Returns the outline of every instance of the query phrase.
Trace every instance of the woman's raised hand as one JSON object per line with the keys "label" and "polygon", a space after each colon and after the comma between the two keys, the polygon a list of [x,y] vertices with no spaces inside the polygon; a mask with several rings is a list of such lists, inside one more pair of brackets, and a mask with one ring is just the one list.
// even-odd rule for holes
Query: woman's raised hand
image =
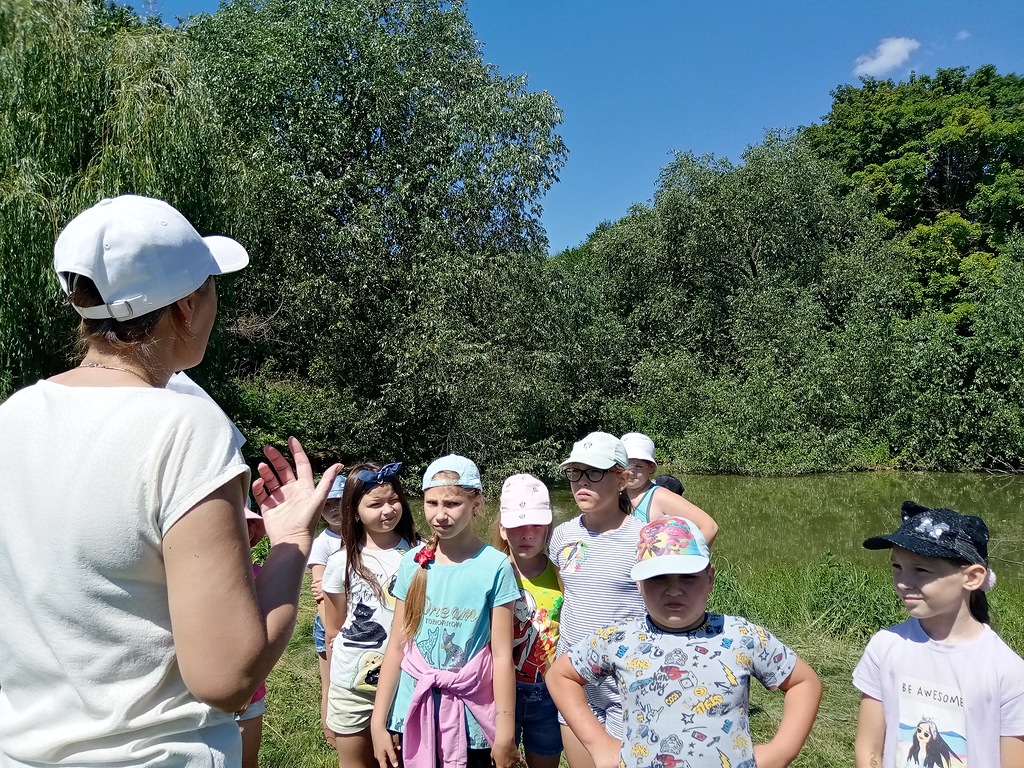
{"label": "woman's raised hand", "polygon": [[271,546],[283,542],[306,544],[310,541],[336,475],[343,468],[341,464],[336,464],[326,470],[318,484],[314,484],[311,466],[300,442],[294,437],[289,437],[288,443],[294,462],[294,468],[279,450],[271,446],[264,446],[264,453],[270,464],[260,462],[258,469],[259,476],[252,484],[253,497],[261,510]]}

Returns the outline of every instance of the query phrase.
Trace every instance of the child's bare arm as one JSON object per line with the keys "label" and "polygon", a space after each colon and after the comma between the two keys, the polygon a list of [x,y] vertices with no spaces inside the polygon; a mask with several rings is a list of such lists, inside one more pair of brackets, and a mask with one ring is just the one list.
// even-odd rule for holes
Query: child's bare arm
{"label": "child's bare arm", "polygon": [[587,683],[575,670],[569,660],[568,655],[564,654],[554,662],[545,677],[545,682],[558,710],[575,735],[586,748],[594,761],[595,768],[611,768],[618,765],[621,748],[621,742],[609,735],[590,709],[583,687]]}
{"label": "child's bare arm", "polygon": [[712,544],[717,535],[719,527],[715,520],[706,512],[684,497],[677,495],[666,489],[657,489],[652,499],[650,515],[651,520],[666,516],[676,516],[685,518],[696,525],[705,537],[708,545]]}
{"label": "child's bare arm", "polygon": [[409,639],[403,628],[404,620],[405,600],[396,600],[393,622],[379,677],[370,727],[374,753],[381,768],[398,767],[397,749],[390,733],[387,729],[387,720],[399,683],[404,648]]}
{"label": "child's bare arm", "polygon": [[755,762],[760,768],[785,768],[797,757],[809,734],[817,714],[822,694],[822,686],[819,677],[807,663],[799,658],[790,676],[778,687],[784,692],[783,715],[775,736],[771,741],[754,747]]}
{"label": "child's bare arm", "polygon": [[325,566],[321,564],[310,565],[311,575],[311,590],[315,601],[318,605],[323,601],[322,580],[325,570]]}
{"label": "child's bare arm", "polygon": [[324,592],[324,600],[321,606],[324,613],[323,620],[325,635],[325,644],[329,671],[332,655],[332,648],[334,639],[339,633],[347,615],[347,593],[334,593]]}
{"label": "child's bare arm", "polygon": [[1012,736],[1004,736],[1000,738],[1000,764],[1001,768],[1018,768],[1024,765],[1024,737]]}
{"label": "child's bare arm", "polygon": [[492,608],[492,622],[491,648],[493,663],[493,692],[496,715],[495,739],[492,748],[492,757],[496,768],[509,768],[518,761],[519,755],[515,742],[515,674],[512,660],[513,602]]}
{"label": "child's bare arm", "polygon": [[882,760],[885,732],[885,723],[882,702],[866,695],[862,695],[855,741],[855,760],[856,768],[881,768]]}

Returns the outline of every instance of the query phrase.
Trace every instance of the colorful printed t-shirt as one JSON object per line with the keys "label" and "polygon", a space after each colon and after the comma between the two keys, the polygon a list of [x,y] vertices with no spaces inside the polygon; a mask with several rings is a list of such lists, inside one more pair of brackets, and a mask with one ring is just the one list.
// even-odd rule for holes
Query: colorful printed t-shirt
{"label": "colorful printed t-shirt", "polygon": [[854,684],[861,692],[882,702],[885,721],[883,768],[902,768],[906,765],[952,765],[961,768],[980,768],[1000,765],[1000,736],[1024,736],[1024,661],[1006,645],[987,624],[980,636],[966,643],[950,644],[932,641],[914,618],[874,634],[853,674]]}
{"label": "colorful printed t-shirt", "polygon": [[751,676],[772,690],[789,678],[798,657],[769,632],[744,618],[710,613],[701,627],[689,632],[667,632],[656,627],[649,618],[633,619],[598,630],[569,650],[569,659],[578,673],[591,684],[610,676],[616,678],[622,698],[626,730],[619,765],[631,768],[701,766],[755,767],[749,722],[749,685]]}
{"label": "colorful printed t-shirt", "polygon": [[549,561],[544,571],[534,579],[518,576],[516,581],[521,593],[514,606],[513,633],[513,661],[517,682],[532,683],[542,682],[558,639],[558,627],[557,614],[562,594],[554,564]]}
{"label": "colorful printed t-shirt", "polygon": [[[506,555],[486,544],[471,558],[461,563],[445,565],[434,562],[429,565],[423,616],[414,640],[425,660],[436,669],[459,670],[489,643],[491,631],[491,611],[496,606],[512,603],[520,597],[513,570]],[[392,731],[402,732],[416,680],[402,670],[389,726]],[[413,560],[421,545],[406,554],[401,560],[394,590],[395,597],[405,601],[413,576],[420,566]],[[479,725],[466,709],[470,748],[484,749],[490,746]]]}
{"label": "colorful printed t-shirt", "polygon": [[582,515],[558,526],[553,533],[549,547],[549,558],[559,570],[565,589],[564,601],[561,614],[557,652],[561,654],[597,628],[619,622],[627,618],[645,616],[646,611],[635,581],[630,578],[630,571],[636,561],[638,541],[642,523],[633,516],[624,516],[619,528],[602,533],[593,533],[583,526]]}
{"label": "colorful printed t-shirt", "polygon": [[[395,602],[394,589],[397,573],[402,557],[409,549],[410,544],[403,539],[395,548],[386,550],[363,549],[361,553],[363,563],[382,587],[385,600],[381,602],[369,584],[353,571],[347,599],[347,613],[343,624],[332,645],[331,684],[347,689],[368,692],[375,692],[393,618]],[[325,593],[344,594],[347,562],[347,550],[343,548],[328,559],[321,585]]]}

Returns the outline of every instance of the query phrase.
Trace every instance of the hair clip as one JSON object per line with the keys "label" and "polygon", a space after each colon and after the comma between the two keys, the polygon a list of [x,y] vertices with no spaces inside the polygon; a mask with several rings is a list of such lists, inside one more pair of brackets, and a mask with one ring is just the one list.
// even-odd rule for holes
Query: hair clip
{"label": "hair clip", "polygon": [[414,556],[414,561],[422,568],[426,569],[430,563],[434,561],[435,557],[435,549],[425,546]]}
{"label": "hair clip", "polygon": [[393,477],[397,475],[402,466],[402,462],[394,462],[382,466],[380,470],[375,471],[371,470],[362,470],[355,476],[363,483],[368,485],[372,484],[377,485],[389,482]]}

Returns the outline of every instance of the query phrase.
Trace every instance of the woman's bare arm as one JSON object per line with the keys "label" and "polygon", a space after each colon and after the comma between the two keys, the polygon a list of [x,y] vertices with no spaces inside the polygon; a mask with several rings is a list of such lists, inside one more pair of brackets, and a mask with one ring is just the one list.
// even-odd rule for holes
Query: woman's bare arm
{"label": "woman's bare arm", "polygon": [[162,544],[167,582],[169,610],[178,664],[187,687],[200,700],[228,712],[242,708],[281,656],[294,629],[299,595],[314,526],[339,466],[330,468],[317,486],[313,483],[311,468],[298,440],[289,440],[296,465],[294,470],[276,449],[264,449],[278,476],[261,463],[260,476],[253,485],[254,496],[262,509],[271,547],[267,560],[254,582],[246,527],[242,513],[245,496],[241,482],[232,480],[198,503],[165,534]]}

